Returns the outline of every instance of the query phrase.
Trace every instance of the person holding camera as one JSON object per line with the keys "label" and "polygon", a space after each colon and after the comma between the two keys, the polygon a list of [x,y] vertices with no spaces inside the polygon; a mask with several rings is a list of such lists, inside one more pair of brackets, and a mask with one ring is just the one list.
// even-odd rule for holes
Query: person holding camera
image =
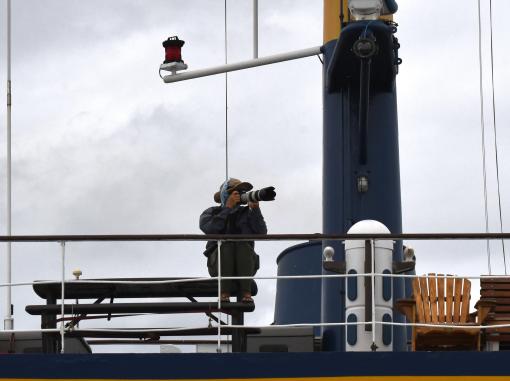
{"label": "person holding camera", "polygon": [[[259,206],[258,200],[274,200],[275,195],[274,188],[266,188],[258,191],[246,193],[254,187],[250,183],[242,182],[238,179],[230,178],[221,185],[219,191],[214,196],[214,200],[222,205],[208,208],[200,215],[200,229],[206,234],[267,234],[267,227]],[[254,250],[254,241],[238,241],[236,242],[223,242],[221,246],[221,275],[226,277],[233,276],[253,276],[259,268],[259,259]],[[241,280],[221,280],[221,302],[229,302],[233,286],[233,282],[237,281],[243,303],[253,303],[251,288],[251,279],[239,279]],[[204,254],[208,258],[207,263],[209,274],[214,277],[218,275],[218,246],[216,241],[208,241]]]}

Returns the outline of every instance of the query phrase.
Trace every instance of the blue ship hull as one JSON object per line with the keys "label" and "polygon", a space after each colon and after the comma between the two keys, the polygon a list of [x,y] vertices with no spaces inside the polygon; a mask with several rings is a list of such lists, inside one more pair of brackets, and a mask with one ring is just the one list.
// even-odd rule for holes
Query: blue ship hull
{"label": "blue ship hull", "polygon": [[420,352],[366,353],[319,352],[321,353],[249,353],[203,354],[110,354],[84,355],[41,355],[37,354],[0,356],[0,380],[52,379],[69,380],[73,379],[90,380],[170,380],[185,379],[189,380],[252,379],[317,379],[366,380],[510,380],[510,352]]}

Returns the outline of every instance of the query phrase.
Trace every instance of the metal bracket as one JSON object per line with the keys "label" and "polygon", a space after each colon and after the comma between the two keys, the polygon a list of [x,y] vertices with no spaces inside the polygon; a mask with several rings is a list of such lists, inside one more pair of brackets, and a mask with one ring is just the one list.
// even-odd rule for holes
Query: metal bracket
{"label": "metal bracket", "polygon": [[393,262],[392,266],[392,270],[393,274],[400,274],[408,272],[415,270],[415,268],[416,262],[406,261],[404,262]]}
{"label": "metal bracket", "polygon": [[345,274],[346,272],[346,265],[345,261],[324,261],[323,264],[323,269],[327,271],[333,272],[339,274]]}
{"label": "metal bracket", "polygon": [[182,62],[171,62],[169,63],[164,63],[160,65],[160,70],[168,71],[172,73],[172,75],[174,75],[179,71],[186,70],[188,67],[188,65]]}
{"label": "metal bracket", "polygon": [[[112,316],[112,314],[110,311],[107,316],[107,321],[110,321]],[[111,297],[110,300],[110,304],[113,304],[114,302],[114,297]]]}

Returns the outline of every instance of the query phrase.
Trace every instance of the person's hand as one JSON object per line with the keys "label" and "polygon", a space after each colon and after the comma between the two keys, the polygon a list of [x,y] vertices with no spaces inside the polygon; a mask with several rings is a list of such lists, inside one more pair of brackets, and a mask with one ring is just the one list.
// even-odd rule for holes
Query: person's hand
{"label": "person's hand", "polygon": [[259,203],[257,202],[249,202],[248,204],[250,209],[258,209],[259,207]]}
{"label": "person's hand", "polygon": [[228,208],[234,208],[240,201],[240,195],[238,191],[233,191],[235,192],[232,192],[226,202],[225,206]]}

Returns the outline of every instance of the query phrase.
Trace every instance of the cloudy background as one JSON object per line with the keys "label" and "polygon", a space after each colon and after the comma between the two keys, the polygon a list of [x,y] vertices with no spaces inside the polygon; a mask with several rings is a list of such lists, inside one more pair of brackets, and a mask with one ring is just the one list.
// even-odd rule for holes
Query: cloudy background
{"label": "cloudy background", "polygon": [[[191,70],[224,64],[223,0],[106,0],[13,0],[12,18],[13,143],[12,234],[89,234],[200,233],[197,216],[212,203],[212,196],[225,176],[224,149],[225,108],[224,75],[171,84],[163,84],[156,71],[163,59],[162,41],[173,34],[186,41],[182,55]],[[398,79],[401,172],[404,232],[485,232],[483,190],[478,65],[477,1],[444,0],[431,7],[429,1],[407,0],[399,2],[398,22],[403,62]],[[321,97],[322,65],[315,57],[229,74],[229,175],[251,181],[257,187],[274,185],[278,192],[277,202],[262,205],[270,233],[321,233],[322,112]],[[85,277],[207,276],[202,243],[68,243],[67,276],[75,268],[81,268]],[[260,0],[260,57],[322,44],[322,0]],[[494,0],[494,69],[503,219],[508,215],[509,160],[509,81],[506,20],[510,7],[507,0]],[[485,242],[410,242],[416,249],[419,273],[432,271],[474,275],[488,272]],[[58,243],[32,244],[13,244],[13,282],[60,278],[60,253]],[[488,1],[482,1],[484,20],[485,99],[490,231],[499,231],[490,90]],[[228,6],[228,62],[251,58],[251,0],[229,1]],[[273,319],[275,281],[260,281],[256,312],[246,317],[249,324],[269,324]],[[16,329],[37,328],[40,320],[23,312],[26,304],[41,303],[28,286],[13,290]],[[199,327],[208,323],[205,317],[177,319],[157,315],[149,319],[113,322],[111,326],[178,326],[187,321]],[[276,256],[292,243],[260,243],[257,249],[262,258],[261,276],[276,274]],[[0,214],[5,219],[5,133],[6,107],[0,110],[1,129]],[[5,85],[5,0],[1,0],[1,82]],[[503,273],[501,242],[491,243],[493,273]],[[1,257],[0,283],[4,283],[5,254]],[[5,316],[4,302],[0,303],[0,314]],[[0,103],[6,104],[4,91]]]}

